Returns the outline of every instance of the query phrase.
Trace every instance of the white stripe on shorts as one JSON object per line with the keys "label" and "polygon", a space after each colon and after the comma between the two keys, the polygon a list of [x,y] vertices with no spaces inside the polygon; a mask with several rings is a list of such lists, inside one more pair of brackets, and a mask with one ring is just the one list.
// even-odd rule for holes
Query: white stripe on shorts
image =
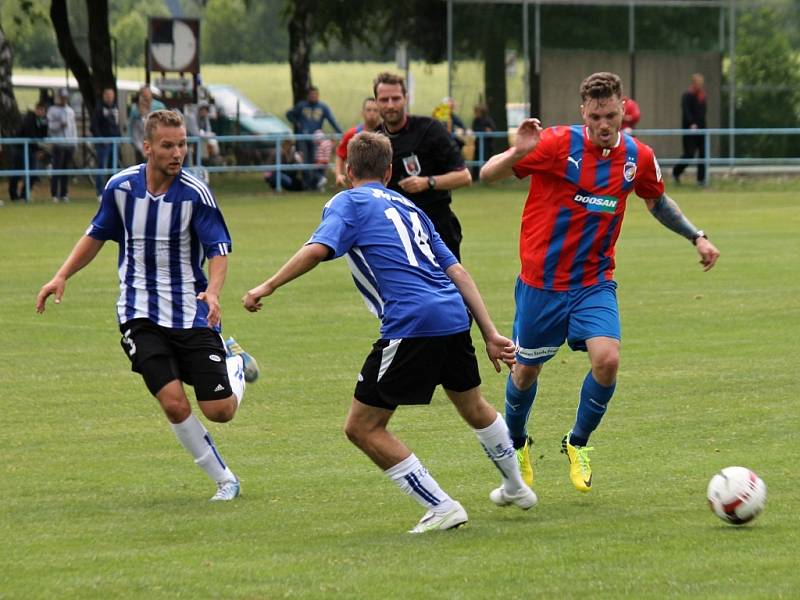
{"label": "white stripe on shorts", "polygon": [[383,349],[381,363],[377,379],[379,382],[390,366],[403,338],[399,339],[390,340],[388,346]]}

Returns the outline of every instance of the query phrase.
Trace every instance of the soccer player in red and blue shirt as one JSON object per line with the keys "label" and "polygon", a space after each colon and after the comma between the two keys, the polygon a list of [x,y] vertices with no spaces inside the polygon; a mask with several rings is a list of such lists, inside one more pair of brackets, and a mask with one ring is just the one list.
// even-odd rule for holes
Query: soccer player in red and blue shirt
{"label": "soccer player in red and blue shirt", "polygon": [[516,362],[506,385],[506,418],[525,482],[532,485],[533,473],[530,461],[527,423],[537,391],[537,379],[544,362],[553,357],[565,340],[573,350],[586,350],[592,367],[583,382],[575,423],[562,442],[562,451],[569,457],[571,482],[579,491],[588,492],[592,484],[588,440],[601,421],[614,391],[619,363],[620,328],[614,271],[615,244],[620,233],[627,197],[632,191],[642,198],[653,216],[665,226],[694,243],[705,272],[715,265],[720,251],[683,214],[675,202],[665,194],[660,169],[651,148],[621,131],[624,108],[621,79],[613,73],[601,72],[586,77],[581,87],[583,125],[542,128],[538,119],[527,119],[519,127],[514,147],[492,157],[481,169],[481,179],[489,182],[513,175],[519,178],[531,176],[530,191],[523,211],[520,241],[521,271],[515,289],[516,310],[513,336],[517,347]]}

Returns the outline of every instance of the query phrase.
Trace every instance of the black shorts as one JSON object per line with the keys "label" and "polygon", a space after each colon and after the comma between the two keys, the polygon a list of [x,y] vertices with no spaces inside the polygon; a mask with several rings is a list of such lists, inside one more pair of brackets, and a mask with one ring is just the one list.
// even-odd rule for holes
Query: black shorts
{"label": "black shorts", "polygon": [[399,405],[429,404],[436,386],[440,384],[447,390],[462,392],[478,387],[481,383],[476,356],[469,330],[446,336],[399,339],[395,340],[379,339],[364,362],[354,393],[356,399],[367,405],[393,410]]}
{"label": "black shorts", "polygon": [[462,239],[462,232],[461,225],[457,217],[451,210],[446,214],[435,214],[431,219],[437,231],[445,244],[460,262],[460,247]]}
{"label": "black shorts", "polygon": [[149,390],[155,396],[164,385],[176,379],[193,386],[198,401],[224,399],[232,395],[226,363],[226,351],[221,336],[208,328],[178,329],[163,327],[147,319],[134,319],[119,326],[122,336],[120,343],[131,362],[131,370],[142,375]]}

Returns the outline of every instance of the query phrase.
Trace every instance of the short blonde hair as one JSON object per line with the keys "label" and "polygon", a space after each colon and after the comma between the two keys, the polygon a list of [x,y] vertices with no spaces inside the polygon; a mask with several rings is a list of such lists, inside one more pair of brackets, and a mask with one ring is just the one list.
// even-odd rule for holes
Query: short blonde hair
{"label": "short blonde hair", "polygon": [[179,112],[171,110],[157,110],[149,113],[146,119],[144,133],[144,137],[148,142],[152,142],[155,131],[159,125],[167,127],[185,127],[183,116]]}
{"label": "short blonde hair", "polygon": [[392,162],[392,147],[388,138],[383,135],[373,132],[363,131],[353,137],[347,145],[347,163],[356,179],[362,180],[377,179],[382,179]]}

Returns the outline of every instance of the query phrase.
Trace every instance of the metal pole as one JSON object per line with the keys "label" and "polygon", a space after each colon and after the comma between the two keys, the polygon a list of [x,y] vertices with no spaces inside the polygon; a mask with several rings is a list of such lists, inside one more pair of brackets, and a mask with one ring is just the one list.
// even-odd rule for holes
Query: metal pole
{"label": "metal pole", "polygon": [[452,98],[453,94],[452,69],[453,71],[453,0],[447,0],[447,62],[448,66],[447,85],[447,96]]}
{"label": "metal pole", "polygon": [[629,53],[630,75],[628,95],[632,98],[636,98],[636,67],[635,44],[635,15],[634,0],[629,0],[628,21],[628,31],[629,45],[628,49]]}
{"label": "metal pole", "polygon": [[729,50],[730,54],[729,89],[728,125],[729,129],[729,158],[731,159],[730,166],[732,166],[735,155],[735,115],[736,93],[736,6],[736,0],[730,0],[729,5]]}
{"label": "metal pole", "polygon": [[23,144],[24,158],[25,178],[24,176],[25,184],[25,201],[27,204],[30,200],[31,188],[30,163],[29,142],[27,139]]}
{"label": "metal pole", "polygon": [[534,34],[535,56],[534,72],[538,77],[541,73],[541,31],[540,27],[541,23],[541,4],[539,0],[535,3],[534,22]]}
{"label": "metal pole", "polygon": [[529,31],[528,18],[529,14],[528,7],[528,0],[523,0],[522,12],[523,54],[523,67],[524,71],[523,78],[523,84],[524,94],[523,98],[524,104],[530,111],[530,80],[529,41]]}

